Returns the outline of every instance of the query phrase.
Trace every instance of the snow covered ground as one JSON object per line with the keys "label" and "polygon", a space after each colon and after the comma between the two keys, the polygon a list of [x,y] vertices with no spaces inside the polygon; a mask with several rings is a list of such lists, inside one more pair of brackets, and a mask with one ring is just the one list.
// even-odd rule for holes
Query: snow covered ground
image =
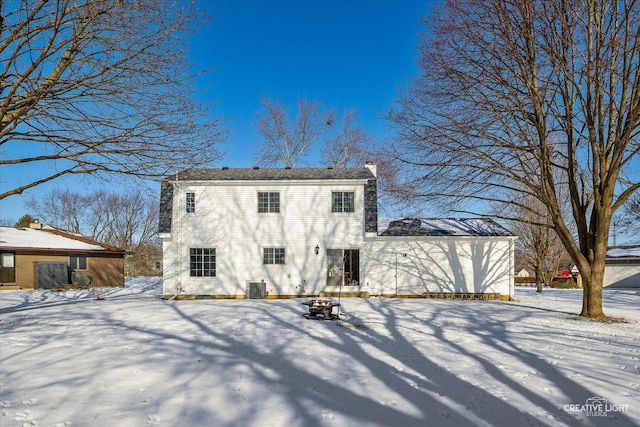
{"label": "snow covered ground", "polygon": [[[225,300],[161,301],[159,278],[129,280],[125,289],[98,289],[104,300],[94,300],[94,291],[69,291],[64,293],[0,291],[0,426],[355,426],[555,426],[640,425],[640,290],[605,290],[605,313],[628,319],[628,323],[600,323],[577,318],[582,292],[573,290],[545,290],[540,296],[531,288],[516,289],[517,302],[407,299],[342,299],[341,321],[308,321],[301,316],[308,309],[298,300]],[[593,403],[605,404],[595,415],[587,412]]]}

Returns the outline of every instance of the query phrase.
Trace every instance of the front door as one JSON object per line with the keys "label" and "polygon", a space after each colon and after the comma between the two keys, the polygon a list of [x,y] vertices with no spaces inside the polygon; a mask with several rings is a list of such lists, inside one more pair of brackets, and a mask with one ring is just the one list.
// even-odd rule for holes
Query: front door
{"label": "front door", "polygon": [[15,283],[15,253],[0,253],[0,283]]}
{"label": "front door", "polygon": [[359,249],[327,249],[327,286],[359,286]]}

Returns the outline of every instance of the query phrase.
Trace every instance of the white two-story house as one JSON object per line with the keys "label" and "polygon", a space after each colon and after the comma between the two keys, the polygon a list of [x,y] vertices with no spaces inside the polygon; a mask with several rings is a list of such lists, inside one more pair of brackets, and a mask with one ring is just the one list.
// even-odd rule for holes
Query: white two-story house
{"label": "white two-story house", "polygon": [[513,235],[493,221],[486,219],[431,220],[415,219],[379,219],[377,212],[376,165],[368,164],[363,168],[302,168],[198,169],[181,172],[164,180],[161,189],[159,233],[163,243],[163,291],[165,296],[233,298],[258,297],[297,297],[338,293],[355,296],[413,296],[433,295],[492,296],[508,299],[513,295]]}

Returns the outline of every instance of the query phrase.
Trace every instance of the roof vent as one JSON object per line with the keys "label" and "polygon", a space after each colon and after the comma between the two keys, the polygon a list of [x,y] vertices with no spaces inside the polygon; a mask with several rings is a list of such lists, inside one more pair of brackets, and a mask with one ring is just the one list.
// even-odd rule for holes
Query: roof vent
{"label": "roof vent", "polygon": [[227,170],[230,168],[226,166],[224,166],[223,165],[222,170]]}
{"label": "roof vent", "polygon": [[254,170],[258,170],[260,168],[258,166],[254,166],[253,168]]}
{"label": "roof vent", "polygon": [[329,167],[326,168],[328,169],[333,169],[333,166],[329,166]]}
{"label": "roof vent", "polygon": [[289,170],[290,168],[291,170],[291,166],[286,166],[285,169]]}

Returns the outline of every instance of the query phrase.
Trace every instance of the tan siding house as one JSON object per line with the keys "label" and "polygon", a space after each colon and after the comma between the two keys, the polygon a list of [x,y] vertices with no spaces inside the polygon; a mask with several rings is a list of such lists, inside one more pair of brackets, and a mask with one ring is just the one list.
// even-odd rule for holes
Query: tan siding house
{"label": "tan siding house", "polygon": [[17,289],[31,290],[38,289],[47,289],[65,286],[72,283],[73,272],[90,276],[92,280],[90,287],[124,287],[124,259],[126,254],[124,250],[92,240],[88,237],[34,224],[31,228],[0,227],[0,290]]}

